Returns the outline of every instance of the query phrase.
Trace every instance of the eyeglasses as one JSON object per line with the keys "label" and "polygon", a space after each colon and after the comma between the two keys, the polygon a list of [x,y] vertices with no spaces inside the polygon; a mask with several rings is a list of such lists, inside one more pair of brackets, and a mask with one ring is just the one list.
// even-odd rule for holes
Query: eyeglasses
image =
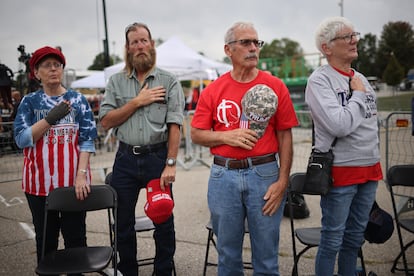
{"label": "eyeglasses", "polygon": [[248,39],[241,39],[239,40],[231,41],[226,44],[238,43],[243,46],[245,47],[249,47],[252,43],[257,47],[260,48],[264,45],[264,41],[260,40],[252,39],[254,40]]}
{"label": "eyeglasses", "polygon": [[39,66],[41,67],[49,70],[53,68],[59,69],[63,68],[63,64],[58,62],[46,62],[48,63],[44,63]]}
{"label": "eyeglasses", "polygon": [[343,39],[346,43],[351,43],[351,41],[352,41],[354,37],[356,41],[357,40],[361,39],[360,38],[360,33],[358,32],[352,32],[351,34],[340,36],[338,36],[330,40],[331,42],[339,39]]}

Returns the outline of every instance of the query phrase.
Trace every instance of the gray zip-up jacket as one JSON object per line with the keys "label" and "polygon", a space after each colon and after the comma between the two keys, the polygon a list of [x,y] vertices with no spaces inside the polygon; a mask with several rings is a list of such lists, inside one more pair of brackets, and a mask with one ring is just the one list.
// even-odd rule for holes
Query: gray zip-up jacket
{"label": "gray zip-up jacket", "polygon": [[305,100],[310,109],[315,128],[315,149],[324,152],[328,151],[335,137],[338,137],[337,142],[334,148],[334,165],[341,166],[368,166],[373,165],[380,161],[376,96],[374,91],[365,77],[360,73],[355,71],[355,75],[361,78],[366,88],[367,92],[357,91],[352,91],[352,97],[350,97],[349,77],[341,74],[329,65],[323,65],[313,72],[309,78],[305,93]]}

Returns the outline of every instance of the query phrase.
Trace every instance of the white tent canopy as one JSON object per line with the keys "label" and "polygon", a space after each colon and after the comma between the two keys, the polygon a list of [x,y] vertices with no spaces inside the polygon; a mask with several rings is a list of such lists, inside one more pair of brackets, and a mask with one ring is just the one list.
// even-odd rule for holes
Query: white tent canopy
{"label": "white tent canopy", "polygon": [[[198,53],[186,45],[179,39],[176,37],[172,37],[157,47],[157,66],[173,73],[181,80],[206,79],[212,80],[216,78],[220,75],[232,69],[232,66],[228,64],[212,60]],[[124,68],[124,62],[106,68],[104,69],[105,75],[105,80],[108,80],[111,75],[120,71]]]}
{"label": "white tent canopy", "polygon": [[[168,40],[157,47],[157,66],[175,74],[179,80],[197,80],[201,79],[212,80],[216,79],[220,75],[232,69],[232,66],[228,64],[212,60],[198,53],[184,44],[180,39],[173,37]],[[107,67],[103,71],[95,73],[87,77],[72,82],[71,87],[74,88],[105,88],[107,81],[111,75],[124,69],[124,62],[123,62]]]}
{"label": "white tent canopy", "polygon": [[71,88],[77,89],[78,88],[105,88],[106,85],[105,80],[104,71],[99,71],[88,76],[74,81],[71,84]]}

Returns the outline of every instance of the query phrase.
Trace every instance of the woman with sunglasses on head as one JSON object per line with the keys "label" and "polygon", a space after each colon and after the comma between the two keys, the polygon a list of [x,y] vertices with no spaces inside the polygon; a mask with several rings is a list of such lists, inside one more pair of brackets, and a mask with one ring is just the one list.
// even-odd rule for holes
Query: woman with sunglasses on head
{"label": "woman with sunglasses on head", "polygon": [[380,162],[379,139],[378,134],[376,96],[374,91],[365,77],[351,67],[351,62],[358,58],[357,45],[360,34],[354,30],[353,24],[344,17],[332,17],[324,20],[316,30],[316,45],[319,50],[326,58],[328,64],[322,66],[316,69],[309,78],[305,93],[305,98],[310,110],[314,124],[315,136],[315,149],[322,152],[327,152],[336,137],[336,143],[333,149],[334,159],[332,170],[333,186],[327,195],[321,197],[320,205],[322,210],[322,225],[321,238],[315,265],[316,275],[325,276],[334,275],[335,261],[338,256],[338,275],[355,275],[355,271],[359,249],[364,242],[364,232],[368,221],[371,208],[375,199],[378,182],[383,178]]}
{"label": "woman with sunglasses on head", "polygon": [[55,220],[47,226],[47,236],[43,237],[45,203],[48,192],[60,187],[75,186],[76,196],[79,200],[85,199],[90,191],[91,175],[89,164],[90,153],[95,152],[94,140],[97,136],[95,121],[90,107],[85,97],[80,93],[63,87],[62,81],[65,64],[65,58],[60,50],[46,46],[35,51],[29,61],[32,78],[36,78],[42,84],[40,89],[25,96],[19,105],[14,124],[14,137],[17,145],[23,149],[24,158],[22,188],[25,193],[31,212],[36,234],[37,257],[39,262],[41,257],[43,239],[46,239],[45,253],[57,249],[59,233],[61,230],[66,248],[86,246],[86,239],[85,212],[50,214],[48,221]]}

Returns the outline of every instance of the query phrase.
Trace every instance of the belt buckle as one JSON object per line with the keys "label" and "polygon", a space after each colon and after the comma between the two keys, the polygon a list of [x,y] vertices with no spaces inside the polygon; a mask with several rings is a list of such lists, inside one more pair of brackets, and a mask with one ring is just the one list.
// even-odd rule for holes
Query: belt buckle
{"label": "belt buckle", "polygon": [[[134,155],[140,155],[141,153],[139,151],[140,150],[141,146],[133,146],[132,151]],[[137,151],[135,150],[139,150]]]}

